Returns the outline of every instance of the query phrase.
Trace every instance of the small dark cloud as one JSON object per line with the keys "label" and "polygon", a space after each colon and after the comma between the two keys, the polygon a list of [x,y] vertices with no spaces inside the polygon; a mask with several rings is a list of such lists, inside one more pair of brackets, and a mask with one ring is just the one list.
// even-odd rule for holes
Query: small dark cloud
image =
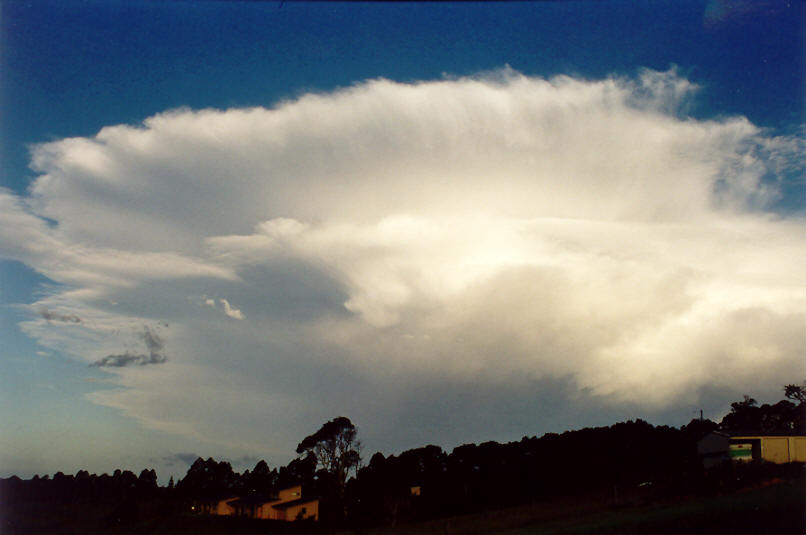
{"label": "small dark cloud", "polygon": [[195,453],[189,453],[179,452],[163,457],[164,461],[169,464],[175,464],[180,463],[190,465],[197,459],[201,456]]}
{"label": "small dark cloud", "polygon": [[39,315],[48,321],[58,321],[72,323],[81,323],[81,318],[76,315],[72,314],[61,314],[51,311],[44,307],[40,307],[38,311]]}
{"label": "small dark cloud", "polygon": [[758,21],[759,17],[770,16],[777,16],[792,10],[791,2],[784,0],[710,0],[705,7],[704,18],[704,25],[708,28],[717,28],[731,24],[743,24]]}
{"label": "small dark cloud", "polygon": [[116,367],[139,366],[154,364],[161,364],[166,362],[167,358],[164,353],[164,342],[157,332],[146,326],[143,331],[139,336],[146,346],[148,353],[139,354],[135,354],[128,351],[122,354],[114,354],[108,355],[89,365],[91,367]]}
{"label": "small dark cloud", "polygon": [[234,459],[230,461],[232,466],[252,466],[256,464],[259,459],[254,456],[248,456],[247,455]]}
{"label": "small dark cloud", "polygon": [[151,354],[161,353],[164,347],[164,342],[155,331],[145,326],[143,333],[140,334],[141,339],[143,340],[147,348]]}
{"label": "small dark cloud", "polygon": [[161,364],[167,361],[167,357],[158,353],[144,354],[134,354],[127,352],[119,355],[108,355],[91,364],[90,367],[124,367],[132,365],[138,365]]}

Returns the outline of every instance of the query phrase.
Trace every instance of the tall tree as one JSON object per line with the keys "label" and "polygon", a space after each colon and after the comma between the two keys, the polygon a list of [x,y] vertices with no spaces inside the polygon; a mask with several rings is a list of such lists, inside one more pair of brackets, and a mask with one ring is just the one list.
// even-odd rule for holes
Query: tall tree
{"label": "tall tree", "polygon": [[245,492],[269,493],[275,486],[277,482],[277,470],[271,470],[265,460],[260,460],[251,472],[247,470],[241,477],[241,486]]}
{"label": "tall tree", "polygon": [[357,438],[357,428],[347,417],[340,416],[326,423],[315,433],[306,437],[297,447],[296,452],[302,457],[312,456],[316,460],[317,466],[332,476],[342,497],[349,473],[357,468],[360,462],[360,442]]}

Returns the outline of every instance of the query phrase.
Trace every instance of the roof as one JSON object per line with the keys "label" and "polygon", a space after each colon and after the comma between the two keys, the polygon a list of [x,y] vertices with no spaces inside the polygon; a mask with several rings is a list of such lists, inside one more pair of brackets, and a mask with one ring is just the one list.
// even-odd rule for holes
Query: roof
{"label": "roof", "polygon": [[712,435],[716,435],[725,437],[729,437],[730,436],[729,432],[721,430],[713,430],[704,435],[703,436],[702,438],[704,438]]}
{"label": "roof", "polygon": [[787,438],[789,437],[806,438],[806,435],[794,433],[763,433],[743,432],[741,433],[732,433],[728,436],[732,439],[757,438]]}
{"label": "roof", "polygon": [[806,437],[806,433],[802,433],[795,430],[781,431],[763,431],[750,429],[732,430],[726,430],[718,429],[709,432],[700,439],[715,435],[730,438],[751,437],[755,438],[766,437]]}
{"label": "roof", "polygon": [[732,438],[747,437],[759,438],[764,437],[806,437],[806,434],[798,432],[794,430],[784,431],[770,431],[748,430],[736,430],[732,431],[723,431],[722,433]]}
{"label": "roof", "polygon": [[697,442],[697,450],[700,455],[720,455],[727,451],[730,441],[730,437],[725,433],[718,431],[713,431],[700,438]]}

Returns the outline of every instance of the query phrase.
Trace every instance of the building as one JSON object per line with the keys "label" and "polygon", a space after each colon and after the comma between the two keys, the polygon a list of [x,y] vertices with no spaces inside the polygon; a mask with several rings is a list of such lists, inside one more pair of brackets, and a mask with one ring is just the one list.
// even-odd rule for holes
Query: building
{"label": "building", "polygon": [[239,498],[236,496],[229,495],[225,496],[213,497],[196,501],[192,507],[193,511],[203,514],[209,514],[214,515],[227,516],[235,514],[235,508],[230,504]]}
{"label": "building", "polygon": [[236,499],[227,503],[233,510],[234,515],[252,518],[291,521],[299,519],[308,519],[316,521],[319,517],[319,500],[315,498],[302,498],[302,489],[300,485],[281,490],[275,495],[271,496],[259,495],[252,495]]}
{"label": "building", "polygon": [[749,433],[729,433],[721,431],[713,431],[698,441],[698,451],[706,468],[720,464],[725,461],[744,462],[754,460],[760,460],[780,464],[792,462],[806,462],[806,436],[802,435],[757,434]]}
{"label": "building", "polygon": [[792,462],[806,462],[806,436],[770,435],[742,435],[731,435],[729,454],[733,460],[748,460],[759,459],[770,462],[780,464]]}
{"label": "building", "polygon": [[705,469],[720,465],[729,460],[730,437],[725,433],[718,431],[714,431],[709,433],[699,440],[697,444],[697,451]]}

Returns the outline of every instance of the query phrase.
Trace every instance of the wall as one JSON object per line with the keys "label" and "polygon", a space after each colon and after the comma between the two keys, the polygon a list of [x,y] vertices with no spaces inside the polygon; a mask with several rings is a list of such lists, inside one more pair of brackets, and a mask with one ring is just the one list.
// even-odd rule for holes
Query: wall
{"label": "wall", "polygon": [[760,441],[761,447],[760,456],[763,460],[779,464],[791,462],[806,462],[806,436],[782,436],[778,437],[764,436],[737,436],[731,438],[731,442],[753,441],[756,440]]}
{"label": "wall", "polygon": [[312,501],[299,504],[290,507],[285,510],[285,520],[291,521],[296,520],[297,517],[304,508],[303,518],[307,519],[310,518],[314,520],[318,520],[318,500],[314,500]]}

